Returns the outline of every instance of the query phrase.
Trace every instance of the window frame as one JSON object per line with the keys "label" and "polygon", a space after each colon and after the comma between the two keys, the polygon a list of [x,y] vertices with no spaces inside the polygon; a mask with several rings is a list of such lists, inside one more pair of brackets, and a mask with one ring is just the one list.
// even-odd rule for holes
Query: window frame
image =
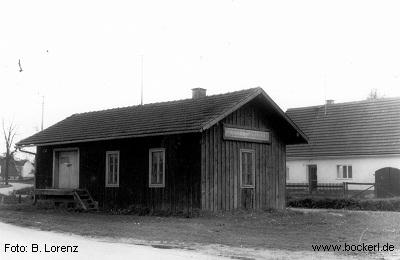
{"label": "window frame", "polygon": [[[150,149],[149,150],[149,163],[148,178],[149,188],[164,188],[165,186],[165,179],[166,171],[165,173],[166,164],[165,157],[166,153],[166,149],[164,148],[152,148]],[[162,168],[163,166],[163,172],[162,183],[160,184],[155,184],[151,183],[152,159],[152,153],[154,152],[162,152],[163,163]]]}
{"label": "window frame", "polygon": [[[105,186],[108,187],[119,187],[120,173],[120,152],[119,150],[117,151],[106,151],[106,167],[105,182]],[[117,157],[118,165],[116,175],[117,173],[117,183],[108,183],[109,175],[110,174],[109,169],[109,156],[111,155],[117,155]]]}
{"label": "window frame", "polygon": [[[240,149],[239,163],[240,171],[240,184],[241,188],[250,188],[254,189],[255,187],[255,150],[253,149]],[[251,153],[252,169],[252,185],[244,184],[243,183],[243,175],[242,158],[242,154],[245,153]]]}
{"label": "window frame", "polygon": [[[352,180],[353,178],[353,168],[351,164],[337,164],[336,167],[336,175],[337,173],[336,179],[341,180]],[[343,170],[345,166],[346,168],[346,173],[347,177],[344,177],[343,176],[344,171]],[[349,167],[351,167],[351,178],[348,177],[349,175]],[[340,170],[338,169],[342,168],[341,176],[339,176]]]}

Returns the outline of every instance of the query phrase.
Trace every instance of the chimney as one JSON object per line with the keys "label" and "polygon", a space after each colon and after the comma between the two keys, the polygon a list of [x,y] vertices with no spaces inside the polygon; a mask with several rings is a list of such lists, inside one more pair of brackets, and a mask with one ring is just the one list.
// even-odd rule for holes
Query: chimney
{"label": "chimney", "polygon": [[330,99],[329,99],[327,100],[326,101],[326,105],[329,105],[334,104],[334,100]]}
{"label": "chimney", "polygon": [[192,91],[192,99],[194,99],[201,98],[206,96],[206,89],[202,88],[193,88]]}

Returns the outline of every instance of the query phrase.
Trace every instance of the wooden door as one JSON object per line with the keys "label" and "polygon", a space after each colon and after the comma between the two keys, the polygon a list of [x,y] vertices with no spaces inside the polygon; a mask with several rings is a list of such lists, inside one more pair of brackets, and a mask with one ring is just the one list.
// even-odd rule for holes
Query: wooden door
{"label": "wooden door", "polygon": [[317,182],[318,184],[317,175],[317,165],[308,165],[308,174],[309,186],[310,192],[311,192],[317,189]]}
{"label": "wooden door", "polygon": [[78,162],[78,155],[77,151],[62,151],[64,152],[59,152],[58,157],[58,177],[59,183],[58,188],[74,188],[74,189],[79,187]]}
{"label": "wooden door", "polygon": [[400,169],[388,167],[387,167],[380,169],[375,172],[375,188],[376,196],[379,198],[392,197],[396,197],[400,196]]}

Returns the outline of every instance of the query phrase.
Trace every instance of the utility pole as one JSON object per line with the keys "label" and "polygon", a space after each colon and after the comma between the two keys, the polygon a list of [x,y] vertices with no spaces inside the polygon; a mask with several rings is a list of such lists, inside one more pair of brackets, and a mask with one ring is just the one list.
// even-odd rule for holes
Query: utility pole
{"label": "utility pole", "polygon": [[44,96],[42,96],[42,104],[41,119],[41,131],[43,131],[43,127],[44,117]]}

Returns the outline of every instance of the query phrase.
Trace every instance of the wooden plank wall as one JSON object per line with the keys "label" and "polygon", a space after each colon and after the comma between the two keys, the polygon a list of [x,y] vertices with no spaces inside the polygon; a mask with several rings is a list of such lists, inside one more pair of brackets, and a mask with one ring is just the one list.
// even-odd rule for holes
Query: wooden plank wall
{"label": "wooden plank wall", "polygon": [[[129,139],[101,142],[94,142],[77,144],[66,146],[46,147],[47,153],[43,153],[40,149],[37,156],[38,164],[38,187],[45,188],[50,188],[52,184],[52,148],[78,147],[80,151],[80,188],[88,188],[95,200],[99,201],[100,206],[107,208],[125,208],[130,206],[155,210],[190,213],[193,209],[200,209],[200,161],[201,155],[200,134],[161,136],[156,137]],[[166,188],[148,188],[148,154],[150,148],[166,148]],[[119,188],[105,187],[105,152],[120,150],[120,184]],[[51,153],[51,157],[46,155]]]}
{"label": "wooden plank wall", "polygon": [[[80,187],[88,189],[101,206],[122,208],[130,206],[146,207],[153,210],[188,211],[199,208],[212,211],[246,208],[260,209],[275,208],[281,209],[285,207],[285,164],[286,158],[285,143],[281,137],[279,126],[275,125],[276,120],[260,109],[259,105],[256,101],[252,101],[227,117],[223,121],[201,134],[190,134],[119,140],[103,142],[94,142],[69,145],[80,149]],[[245,127],[271,129],[271,144],[266,144],[236,141],[224,141],[222,135],[223,123]],[[148,149],[166,147],[166,188],[148,188]],[[41,188],[48,188],[52,187],[53,148],[64,148],[69,146],[38,147],[37,160],[37,180],[36,187]],[[255,189],[241,189],[239,175],[239,152],[242,148],[255,150],[256,163]],[[120,188],[105,188],[105,151],[120,150]]]}
{"label": "wooden plank wall", "polygon": [[[201,174],[201,205],[202,209],[211,211],[230,210],[239,208],[252,209],[261,209],[274,208],[283,209],[285,206],[285,177],[286,161],[285,144],[279,135],[279,128],[274,126],[272,120],[270,121],[261,111],[256,102],[251,102],[230,115],[221,122],[203,133],[202,136],[202,144],[201,161],[202,165]],[[256,128],[266,128],[271,130],[271,144],[256,143],[239,141],[223,140],[223,123],[245,127]],[[243,190],[240,186],[240,180],[239,157],[240,149],[255,149],[255,188],[251,189],[247,188]]]}
{"label": "wooden plank wall", "polygon": [[52,182],[53,160],[53,152],[51,148],[52,147],[37,147],[37,152],[35,158],[36,169],[35,176],[35,187],[39,189],[53,188],[52,187]]}

